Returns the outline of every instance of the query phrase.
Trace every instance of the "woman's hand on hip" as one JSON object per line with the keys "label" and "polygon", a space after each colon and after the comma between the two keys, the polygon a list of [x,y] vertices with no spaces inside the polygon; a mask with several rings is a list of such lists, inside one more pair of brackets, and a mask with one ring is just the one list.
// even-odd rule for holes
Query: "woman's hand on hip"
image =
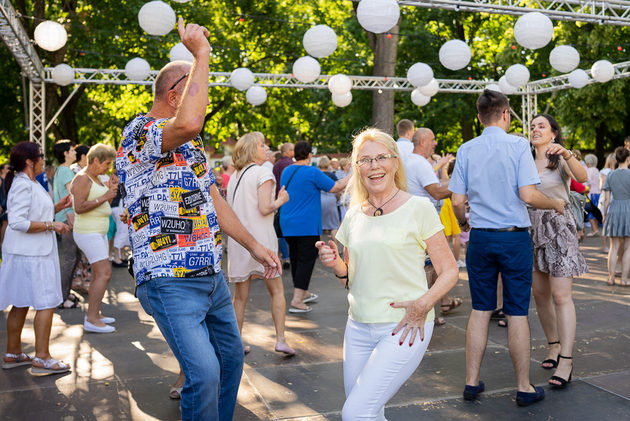
{"label": "woman's hand on hip", "polygon": [[418,333],[422,342],[424,339],[424,327],[428,313],[432,310],[432,306],[426,305],[422,299],[411,301],[396,302],[389,304],[394,308],[404,308],[406,312],[405,316],[403,318],[392,332],[393,336],[402,330],[403,331],[399,342],[401,346],[405,341],[408,334],[409,336],[409,346],[412,346]]}
{"label": "woman's hand on hip", "polygon": [[325,266],[329,267],[334,268],[337,262],[336,260],[339,256],[338,248],[334,241],[329,241],[327,245],[324,241],[319,241],[314,244],[319,249],[319,257],[321,261]]}

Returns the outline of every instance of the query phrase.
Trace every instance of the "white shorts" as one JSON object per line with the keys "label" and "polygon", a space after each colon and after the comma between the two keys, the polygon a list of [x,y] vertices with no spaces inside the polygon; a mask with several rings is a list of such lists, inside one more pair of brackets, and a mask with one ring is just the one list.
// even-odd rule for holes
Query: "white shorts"
{"label": "white shorts", "polygon": [[73,235],[75,242],[82,252],[86,255],[87,259],[90,264],[103,260],[109,260],[109,246],[107,234],[94,233],[82,234],[74,232]]}

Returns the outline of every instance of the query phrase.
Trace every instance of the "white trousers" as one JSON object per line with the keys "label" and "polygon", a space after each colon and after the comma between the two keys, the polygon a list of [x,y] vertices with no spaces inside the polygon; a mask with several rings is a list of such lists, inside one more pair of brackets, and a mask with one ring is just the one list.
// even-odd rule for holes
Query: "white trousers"
{"label": "white trousers", "polygon": [[432,336],[434,321],[426,322],[424,329],[424,341],[417,334],[413,346],[409,346],[409,334],[401,346],[400,341],[402,330],[396,335],[391,335],[397,323],[378,323],[370,324],[360,323],[348,318],[344,337],[343,358],[344,381],[346,400],[342,412],[342,421],[361,420],[385,421],[384,406],[397,392],[419,365],[426,351]]}
{"label": "white trousers", "polygon": [[120,206],[112,208],[112,215],[114,220],[116,224],[116,233],[114,237],[114,248],[121,249],[126,246],[130,246],[128,227],[127,224],[123,223],[120,219],[121,214],[124,212],[124,207]]}

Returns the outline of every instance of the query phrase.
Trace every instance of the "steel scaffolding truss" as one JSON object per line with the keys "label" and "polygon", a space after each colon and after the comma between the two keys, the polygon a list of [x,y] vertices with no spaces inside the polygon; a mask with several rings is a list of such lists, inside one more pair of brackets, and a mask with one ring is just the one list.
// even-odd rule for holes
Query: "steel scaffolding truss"
{"label": "steel scaffolding truss", "polygon": [[580,0],[556,0],[552,1],[530,0],[399,0],[399,5],[429,8],[433,8],[469,12],[482,12],[498,14],[519,15],[535,11],[545,14],[551,19],[569,21],[579,21],[600,24],[605,24],[623,26],[630,26],[630,1],[614,0],[610,1]]}
{"label": "steel scaffolding truss", "polygon": [[0,36],[20,66],[23,74],[33,81],[40,82],[43,76],[43,66],[24,28],[18,18],[18,16],[9,0],[0,0]]}

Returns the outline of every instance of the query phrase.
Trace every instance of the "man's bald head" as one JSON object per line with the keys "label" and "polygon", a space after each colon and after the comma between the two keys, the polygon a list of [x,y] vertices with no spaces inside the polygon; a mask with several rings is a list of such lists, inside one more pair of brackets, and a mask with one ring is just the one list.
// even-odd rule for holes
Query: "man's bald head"
{"label": "man's bald head", "polygon": [[417,153],[427,158],[431,156],[434,153],[436,144],[434,134],[431,129],[425,128],[420,128],[416,130],[411,139],[414,146],[414,153]]}
{"label": "man's bald head", "polygon": [[412,142],[415,146],[421,143],[425,143],[430,140],[434,137],[433,131],[427,128],[420,128],[415,131],[415,132],[412,137]]}
{"label": "man's bald head", "polygon": [[[184,61],[173,61],[164,66],[160,71],[157,76],[154,83],[155,89],[155,93],[154,95],[155,99],[165,100],[170,87],[179,79],[188,72],[191,70],[191,63]],[[186,82],[184,80],[179,83],[177,88],[183,89]]]}

